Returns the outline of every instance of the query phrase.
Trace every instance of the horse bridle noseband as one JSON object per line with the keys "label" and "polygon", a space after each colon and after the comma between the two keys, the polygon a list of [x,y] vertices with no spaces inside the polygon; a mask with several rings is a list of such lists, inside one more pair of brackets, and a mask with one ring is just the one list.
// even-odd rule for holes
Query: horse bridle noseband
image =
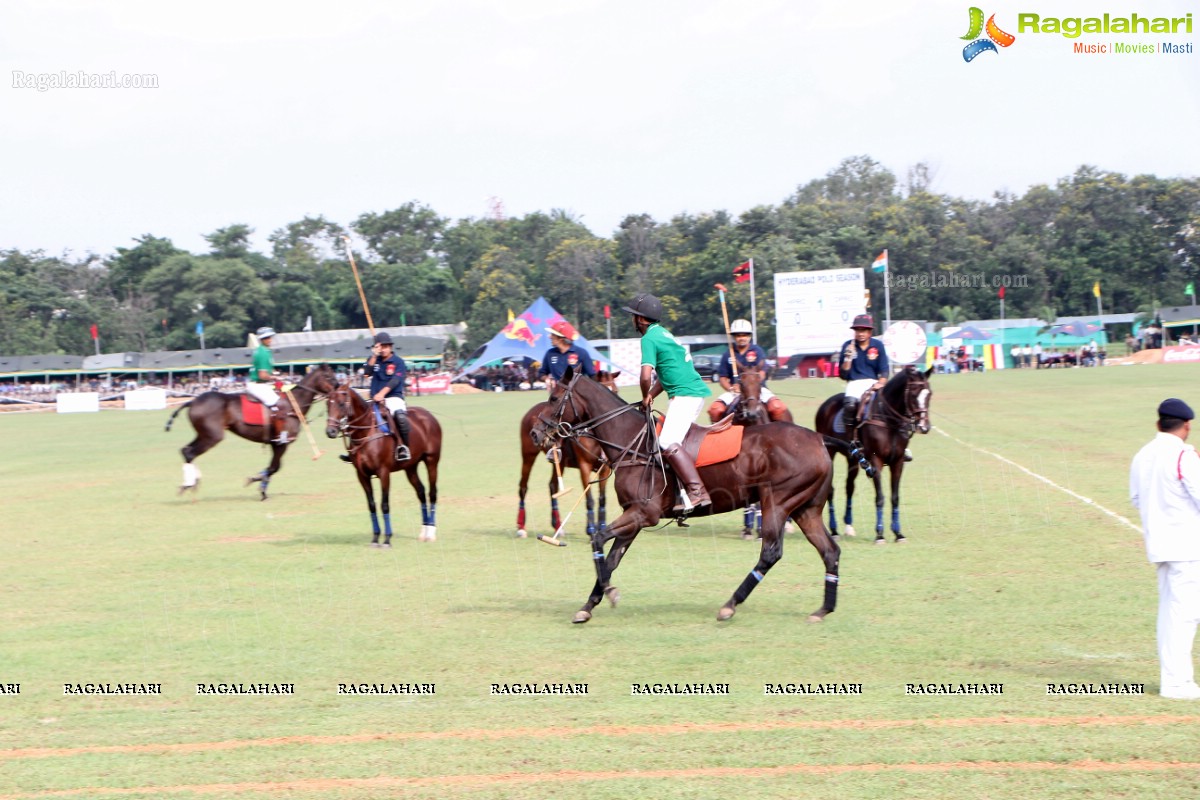
{"label": "horse bridle noseband", "polygon": [[[915,386],[905,386],[904,404],[906,413],[897,410],[884,396],[881,388],[877,393],[877,399],[881,406],[883,419],[877,420],[864,419],[864,424],[875,424],[887,427],[886,421],[895,420],[901,423],[898,432],[902,434],[906,440],[911,438],[919,429],[919,418],[925,410],[918,408],[915,412],[911,411],[910,392]],[[917,393],[928,388],[928,380],[923,380],[924,385],[917,388]]]}

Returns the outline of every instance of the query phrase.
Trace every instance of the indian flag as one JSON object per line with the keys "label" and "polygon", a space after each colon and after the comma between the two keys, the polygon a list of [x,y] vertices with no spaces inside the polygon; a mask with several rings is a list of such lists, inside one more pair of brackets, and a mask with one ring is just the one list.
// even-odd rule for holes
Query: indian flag
{"label": "indian flag", "polygon": [[872,271],[878,273],[887,271],[888,267],[888,251],[885,249],[874,261],[871,266]]}

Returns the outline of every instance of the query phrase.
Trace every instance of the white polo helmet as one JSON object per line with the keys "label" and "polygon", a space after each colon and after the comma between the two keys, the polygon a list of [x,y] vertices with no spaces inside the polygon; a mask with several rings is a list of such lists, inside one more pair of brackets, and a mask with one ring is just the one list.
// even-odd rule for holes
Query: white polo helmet
{"label": "white polo helmet", "polygon": [[257,338],[260,339],[273,338],[276,334],[274,329],[268,326],[264,326],[259,328],[256,333]]}
{"label": "white polo helmet", "polygon": [[751,323],[747,320],[743,319],[735,319],[730,326],[730,334],[753,334],[753,329]]}

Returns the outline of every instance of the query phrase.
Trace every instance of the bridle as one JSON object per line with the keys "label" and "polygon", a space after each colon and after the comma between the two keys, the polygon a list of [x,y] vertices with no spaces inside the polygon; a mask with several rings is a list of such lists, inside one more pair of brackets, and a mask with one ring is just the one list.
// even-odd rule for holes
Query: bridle
{"label": "bridle", "polygon": [[881,408],[880,419],[872,419],[864,420],[864,424],[874,424],[890,428],[889,422],[897,422],[896,430],[907,440],[917,432],[926,433],[930,430],[927,401],[929,393],[928,379],[921,373],[911,367],[906,367],[905,373],[908,377],[904,391],[903,409],[898,409],[889,402],[882,388],[877,392],[876,400]]}
{"label": "bridle", "polygon": [[[353,423],[350,416],[354,413],[353,402],[349,396],[353,389],[347,384],[341,384],[327,395],[331,412],[336,409],[338,415],[329,414],[329,427],[336,428],[338,434],[343,438],[346,448],[351,453],[369,442],[388,435],[377,431],[374,417],[368,404],[366,412],[368,420],[367,424]],[[358,433],[376,431],[374,435],[359,437]]]}

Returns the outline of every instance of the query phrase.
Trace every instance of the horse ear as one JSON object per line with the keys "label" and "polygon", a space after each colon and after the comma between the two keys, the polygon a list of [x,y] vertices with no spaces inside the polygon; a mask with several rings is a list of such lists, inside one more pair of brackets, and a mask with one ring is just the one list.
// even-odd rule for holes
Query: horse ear
{"label": "horse ear", "polygon": [[924,376],[927,380],[928,379],[934,371],[934,367],[931,366],[931,367],[924,372]]}
{"label": "horse ear", "polygon": [[621,375],[621,371],[616,371],[611,373],[611,377],[614,381]]}
{"label": "horse ear", "polygon": [[569,383],[574,376],[574,370],[572,365],[568,365],[560,381],[562,383]]}

